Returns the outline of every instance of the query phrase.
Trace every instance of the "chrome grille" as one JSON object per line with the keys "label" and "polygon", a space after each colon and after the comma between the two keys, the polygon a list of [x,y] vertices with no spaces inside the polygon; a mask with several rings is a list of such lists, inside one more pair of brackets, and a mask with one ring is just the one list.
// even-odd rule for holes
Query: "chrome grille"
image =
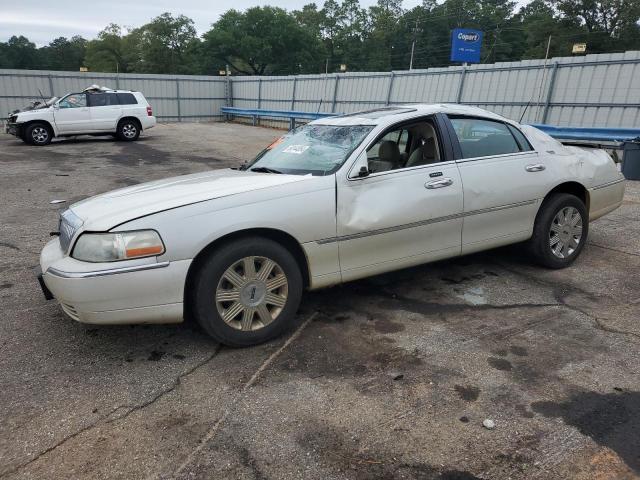
{"label": "chrome grille", "polygon": [[68,251],[71,242],[76,232],[82,224],[82,220],[69,209],[68,209],[60,214],[59,224],[60,242],[61,247],[64,252]]}

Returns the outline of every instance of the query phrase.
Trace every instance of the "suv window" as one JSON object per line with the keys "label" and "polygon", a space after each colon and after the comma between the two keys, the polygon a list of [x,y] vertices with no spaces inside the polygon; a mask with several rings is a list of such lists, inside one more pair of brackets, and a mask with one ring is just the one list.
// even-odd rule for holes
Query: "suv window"
{"label": "suv window", "polygon": [[108,106],[119,105],[119,101],[116,93],[93,93],[88,95],[89,106],[93,107],[104,106]]}
{"label": "suv window", "polygon": [[507,126],[502,122],[478,118],[450,117],[450,120],[456,133],[462,152],[462,158],[471,158],[516,153],[522,151],[514,136]]}
{"label": "suv window", "polygon": [[77,94],[71,94],[66,97],[59,102],[58,105],[61,108],[79,108],[87,106],[86,93],[79,93]]}
{"label": "suv window", "polygon": [[123,105],[136,104],[138,103],[134,95],[130,93],[118,93],[116,94],[120,104]]}

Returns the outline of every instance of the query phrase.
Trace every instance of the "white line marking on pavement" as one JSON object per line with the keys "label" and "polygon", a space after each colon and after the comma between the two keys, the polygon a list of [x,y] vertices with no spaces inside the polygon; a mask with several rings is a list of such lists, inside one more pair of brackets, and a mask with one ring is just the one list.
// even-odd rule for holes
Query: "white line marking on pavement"
{"label": "white line marking on pavement", "polygon": [[235,406],[243,397],[245,392],[249,388],[258,380],[260,376],[283,351],[300,336],[303,331],[318,313],[315,312],[309,316],[287,340],[281,347],[267,358],[260,366],[246,383],[242,387],[234,401],[227,407],[222,415],[201,440],[197,446],[187,457],[174,472],[174,475],[181,473],[194,459],[199,452],[214,438],[220,427],[229,415]]}

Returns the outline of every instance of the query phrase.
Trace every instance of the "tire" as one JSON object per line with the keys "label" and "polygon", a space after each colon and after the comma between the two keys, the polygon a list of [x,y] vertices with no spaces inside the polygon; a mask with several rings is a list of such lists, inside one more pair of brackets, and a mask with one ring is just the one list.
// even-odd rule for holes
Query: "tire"
{"label": "tire", "polygon": [[587,238],[589,226],[589,219],[587,210],[583,202],[576,196],[564,193],[559,193],[551,195],[544,200],[536,218],[532,237],[529,241],[529,248],[535,261],[545,267],[555,269],[564,268],[572,264],[581,253]]}
{"label": "tire", "polygon": [[[194,279],[189,308],[198,324],[214,339],[228,346],[241,347],[260,344],[280,335],[291,327],[302,296],[303,282],[300,269],[294,257],[286,248],[271,240],[259,237],[251,237],[238,240],[220,247],[204,260]],[[256,271],[255,275],[251,273],[251,263]],[[267,273],[267,282],[263,281]]]}
{"label": "tire", "polygon": [[141,128],[140,123],[133,119],[124,119],[118,123],[116,135],[117,135],[118,139],[125,141],[134,141],[138,139],[141,132]]}
{"label": "tire", "polygon": [[47,145],[51,142],[53,135],[51,129],[47,124],[39,122],[35,122],[28,125],[24,132],[23,139],[26,142],[32,145],[41,146]]}

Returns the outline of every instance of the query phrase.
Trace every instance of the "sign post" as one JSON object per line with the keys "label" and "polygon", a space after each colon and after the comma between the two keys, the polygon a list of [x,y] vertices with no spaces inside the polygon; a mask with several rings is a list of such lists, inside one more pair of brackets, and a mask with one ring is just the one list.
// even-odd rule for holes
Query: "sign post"
{"label": "sign post", "polygon": [[452,31],[451,54],[450,59],[452,62],[475,63],[480,63],[480,58],[483,33],[477,30],[457,28]]}

